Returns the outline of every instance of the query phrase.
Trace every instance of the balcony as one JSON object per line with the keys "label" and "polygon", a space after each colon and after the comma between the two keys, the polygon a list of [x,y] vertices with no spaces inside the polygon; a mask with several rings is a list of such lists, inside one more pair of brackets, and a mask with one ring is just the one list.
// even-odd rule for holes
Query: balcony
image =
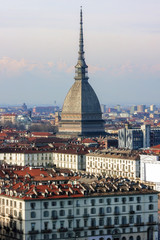
{"label": "balcony", "polygon": [[106,229],[110,228],[114,228],[114,225],[105,225],[104,228]]}
{"label": "balcony", "polygon": [[87,229],[91,230],[95,230],[100,228],[97,226],[91,226]]}
{"label": "balcony", "polygon": [[81,227],[77,227],[72,230],[74,231],[81,231],[85,228]]}
{"label": "balcony", "polygon": [[129,224],[122,224],[119,226],[124,227],[129,227]]}
{"label": "balcony", "polygon": [[134,226],[144,226],[144,222],[140,222],[142,223],[135,223]]}
{"label": "balcony", "polygon": [[67,232],[69,230],[66,228],[60,228],[56,230],[59,232]]}
{"label": "balcony", "polygon": [[129,214],[135,214],[135,211],[131,210],[133,211],[129,211]]}
{"label": "balcony", "polygon": [[159,223],[155,222],[147,222],[146,225],[157,225]]}
{"label": "balcony", "polygon": [[51,233],[53,231],[50,229],[45,229],[40,231],[42,232],[40,233]]}
{"label": "balcony", "polygon": [[38,234],[40,232],[37,230],[32,230],[27,233],[29,234]]}
{"label": "balcony", "polygon": [[74,218],[74,215],[68,215],[67,218],[70,219]]}

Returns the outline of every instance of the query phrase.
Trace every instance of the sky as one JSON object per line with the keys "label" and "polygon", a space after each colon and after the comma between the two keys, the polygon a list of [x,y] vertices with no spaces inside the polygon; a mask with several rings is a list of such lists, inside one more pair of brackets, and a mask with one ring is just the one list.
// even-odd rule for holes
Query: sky
{"label": "sky", "polygon": [[74,82],[74,67],[77,61],[78,53],[79,27],[79,17],[80,5],[83,9],[84,37],[85,60],[89,68],[89,81],[102,104],[110,105],[119,104],[123,105],[146,104],[159,104],[160,74],[160,20],[159,16],[160,0],[87,0],[14,0],[0,0],[0,100],[0,105],[20,105],[24,102],[28,105],[52,105],[56,104],[62,106],[65,97],[69,89]]}

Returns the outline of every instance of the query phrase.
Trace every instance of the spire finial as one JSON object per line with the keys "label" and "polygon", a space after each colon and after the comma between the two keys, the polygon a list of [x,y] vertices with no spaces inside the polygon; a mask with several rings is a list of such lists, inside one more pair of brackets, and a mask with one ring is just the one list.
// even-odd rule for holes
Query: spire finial
{"label": "spire finial", "polygon": [[79,45],[78,58],[78,62],[75,68],[76,68],[76,74],[75,79],[78,80],[88,80],[88,74],[87,76],[88,71],[87,68],[88,68],[85,62],[84,54],[84,50],[83,47],[84,49],[83,38],[83,21],[82,6],[80,8],[80,28]]}

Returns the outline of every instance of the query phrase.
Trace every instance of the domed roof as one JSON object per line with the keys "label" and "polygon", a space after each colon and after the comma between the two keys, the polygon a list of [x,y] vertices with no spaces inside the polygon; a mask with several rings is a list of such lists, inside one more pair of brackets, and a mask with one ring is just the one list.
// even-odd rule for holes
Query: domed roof
{"label": "domed roof", "polygon": [[76,80],[70,89],[65,99],[63,106],[62,113],[66,113],[70,114],[74,113],[81,114],[87,113],[96,114],[101,114],[101,110],[99,101],[96,94],[91,86],[88,82],[89,81],[80,81]]}

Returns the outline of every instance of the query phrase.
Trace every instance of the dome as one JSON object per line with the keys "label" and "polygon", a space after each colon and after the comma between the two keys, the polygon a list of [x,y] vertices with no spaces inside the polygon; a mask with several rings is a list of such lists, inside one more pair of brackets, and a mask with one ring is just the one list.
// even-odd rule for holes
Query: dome
{"label": "dome", "polygon": [[65,99],[62,110],[62,115],[63,113],[74,114],[101,114],[101,110],[99,101],[96,94],[91,86],[88,82],[89,81],[75,81],[71,88],[70,89]]}

